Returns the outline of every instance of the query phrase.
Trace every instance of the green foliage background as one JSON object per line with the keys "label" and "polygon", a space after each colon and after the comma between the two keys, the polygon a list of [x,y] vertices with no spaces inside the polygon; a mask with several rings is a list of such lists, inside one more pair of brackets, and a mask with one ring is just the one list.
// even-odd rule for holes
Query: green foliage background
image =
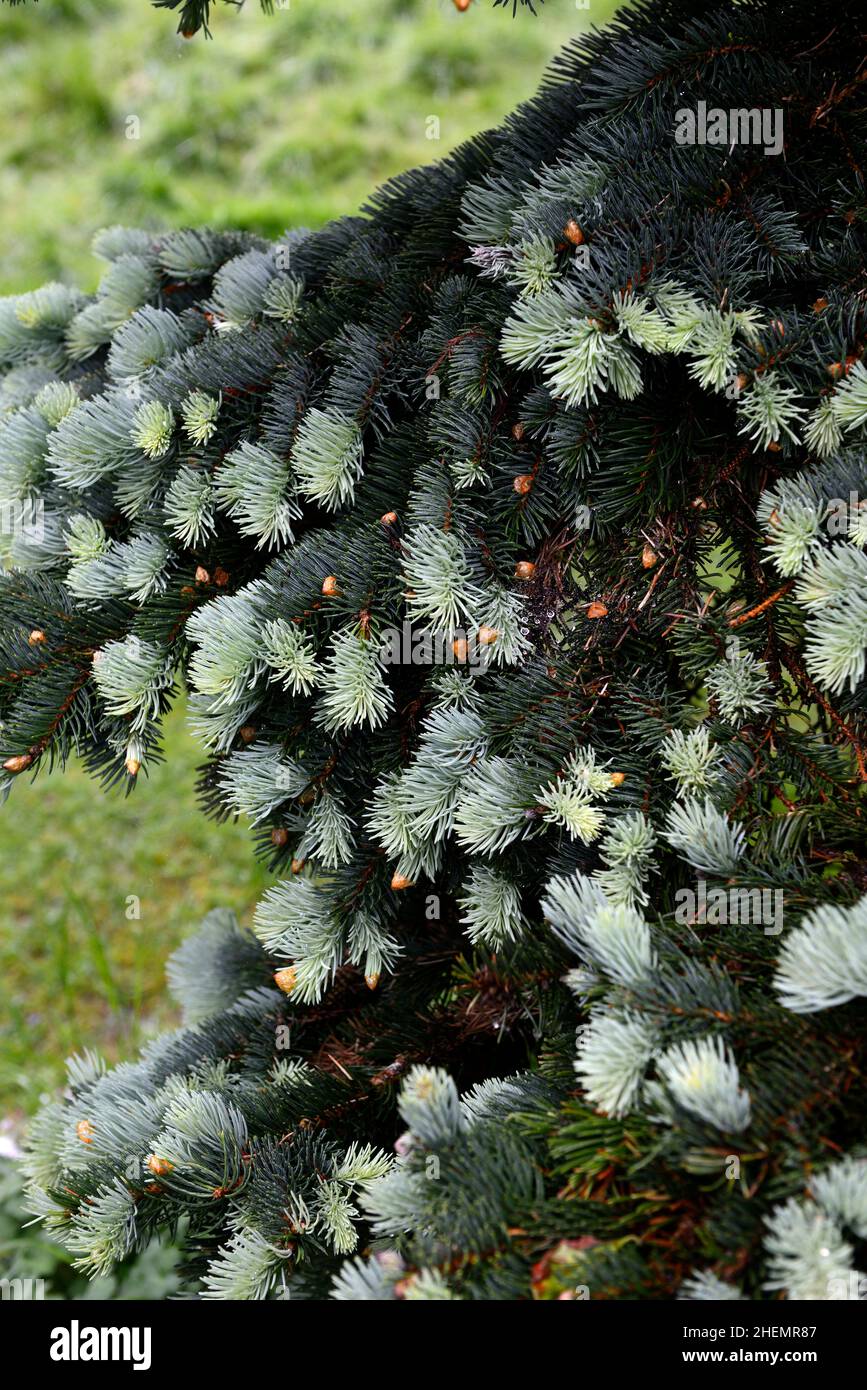
{"label": "green foliage background", "polygon": [[[613,0],[591,0],[591,10],[578,10],[572,0],[548,0],[535,19],[477,1],[460,15],[449,0],[293,0],[269,19],[252,3],[239,13],[219,6],[212,41],[176,37],[173,17],[139,0],[41,0],[41,4],[0,9],[4,85],[0,148],[0,293],[20,292],[53,277],[93,286],[97,269],[87,249],[94,230],[116,222],[157,227],[207,223],[277,234],[290,225],[318,226],[337,214],[354,212],[374,186],[403,169],[436,159],[531,95],[548,60],[576,30],[609,18]],[[175,709],[166,729],[166,763],[127,800],[102,794],[78,768],[18,786],[0,815],[0,1114],[31,1111],[40,1092],[61,1082],[66,1053],[88,1044],[114,1059],[128,1055],[171,1016],[162,991],[166,955],[210,907],[228,905],[246,920],[267,878],[252,858],[246,829],[205,821],[195,803],[194,782],[200,751],[184,729],[182,709]],[[440,140],[426,139],[427,117],[440,120]]]}
{"label": "green foliage background", "polygon": [[[87,247],[93,229],[116,221],[151,226],[208,223],[278,234],[289,224],[314,226],[357,208],[374,186],[403,169],[432,160],[501,117],[534,90],[547,60],[570,35],[590,22],[604,23],[614,8],[610,0],[591,0],[591,10],[578,10],[572,0],[550,0],[533,15],[492,8],[491,0],[477,0],[461,15],[449,0],[292,0],[268,19],[253,0],[239,12],[219,4],[212,22],[214,38],[185,41],[174,32],[177,17],[142,0],[42,0],[0,12],[4,83],[2,161],[0,176],[0,293],[19,292],[49,277],[71,274],[90,286],[95,278]],[[440,141],[426,139],[425,118],[433,113],[441,119]],[[127,138],[134,116],[140,120],[140,139]]]}

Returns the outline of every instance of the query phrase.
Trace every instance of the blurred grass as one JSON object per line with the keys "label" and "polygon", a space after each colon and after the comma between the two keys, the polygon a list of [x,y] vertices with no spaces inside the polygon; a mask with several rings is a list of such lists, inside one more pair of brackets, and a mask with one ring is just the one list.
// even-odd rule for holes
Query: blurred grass
{"label": "blurred grass", "polygon": [[78,767],[18,784],[0,815],[0,898],[3,919],[0,934],[0,1107],[31,1108],[41,1090],[57,1083],[66,1054],[88,1045],[113,1058],[127,1056],[157,1027],[172,1021],[175,1013],[163,987],[166,953],[215,905],[233,907],[246,921],[269,876],[253,856],[251,837],[243,825],[207,821],[197,806],[194,789],[195,769],[204,756],[185,730],[183,708],[179,705],[165,722],[165,762],[155,766],[130,797],[104,792]]}
{"label": "blurred grass", "polygon": [[[374,186],[403,169],[434,160],[532,94],[547,61],[573,32],[590,22],[605,23],[613,0],[594,0],[591,11],[576,11],[571,0],[549,0],[536,18],[492,9],[490,0],[478,0],[461,16],[448,0],[295,0],[268,20],[252,1],[238,14],[219,6],[212,41],[178,39],[171,14],[151,10],[144,0],[41,0],[41,4],[0,9],[4,81],[0,165],[0,293],[20,292],[50,278],[75,279],[90,289],[97,271],[88,250],[92,232],[115,221],[161,227],[200,223],[243,227],[274,235],[291,225],[319,226],[332,216],[355,211]],[[57,1084],[68,1052],[91,1045],[113,1059],[131,1054],[143,1037],[175,1016],[164,992],[164,958],[206,911],[220,904],[235,908],[247,920],[266,882],[243,826],[207,822],[193,798],[194,769],[201,757],[176,710],[165,727],[168,759],[126,800],[106,795],[77,768],[17,786],[0,815],[0,1110],[32,1110],[41,1091]],[[425,139],[426,119],[439,116],[441,139]],[[141,917],[127,917],[127,899],[140,899]],[[133,117],[140,123],[140,139],[127,139]]]}
{"label": "blurred grass", "polygon": [[[46,278],[73,276],[90,288],[96,271],[87,251],[92,232],[115,221],[161,226],[206,222],[279,234],[288,225],[318,226],[340,212],[354,212],[374,186],[400,170],[438,158],[470,135],[491,125],[534,91],[546,62],[573,33],[592,22],[604,23],[614,8],[612,0],[592,0],[591,10],[576,10],[573,0],[549,0],[535,17],[492,8],[491,0],[477,0],[461,15],[449,0],[293,0],[268,19],[252,0],[238,13],[219,4],[213,23],[214,40],[179,38],[172,13],[152,10],[145,0],[40,0],[40,4],[0,9],[4,72],[2,166],[0,173],[0,293],[17,292]],[[440,117],[440,140],[425,138],[427,116]]]}

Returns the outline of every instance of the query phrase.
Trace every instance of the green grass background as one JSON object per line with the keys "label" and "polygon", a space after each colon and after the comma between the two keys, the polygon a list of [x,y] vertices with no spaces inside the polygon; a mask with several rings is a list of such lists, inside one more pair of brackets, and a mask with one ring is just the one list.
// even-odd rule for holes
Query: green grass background
{"label": "green grass background", "polygon": [[[273,235],[292,225],[318,226],[336,214],[354,212],[374,186],[403,169],[440,157],[532,94],[548,60],[573,33],[610,17],[614,0],[592,0],[588,11],[568,0],[548,0],[535,19],[477,0],[461,15],[449,0],[293,0],[268,19],[251,0],[239,14],[220,4],[213,19],[214,40],[177,38],[174,16],[138,0],[33,0],[14,9],[0,5],[3,81],[0,121],[0,293],[22,292],[49,278],[72,279],[92,289],[97,272],[88,250],[93,231],[108,224],[240,226]],[[174,1019],[162,982],[166,955],[208,909],[225,904],[247,919],[268,878],[255,861],[245,826],[207,822],[195,804],[194,774],[201,755],[176,708],[166,725],[166,761],[127,799],[103,794],[77,767],[17,786],[0,814],[0,1114],[24,1114],[61,1079],[67,1053],[91,1045],[113,1059],[129,1055],[145,1036]],[[440,121],[440,140],[426,139],[426,120],[434,114]],[[139,899],[140,916],[131,915],[131,897]]]}

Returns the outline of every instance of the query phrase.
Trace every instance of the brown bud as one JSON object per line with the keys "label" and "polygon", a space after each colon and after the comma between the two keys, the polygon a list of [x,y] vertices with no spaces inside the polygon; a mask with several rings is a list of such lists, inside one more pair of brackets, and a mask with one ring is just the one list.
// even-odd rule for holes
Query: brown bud
{"label": "brown bud", "polygon": [[514,439],[520,442],[524,437],[525,430],[523,425],[520,421],[516,421],[511,428],[511,433]]}
{"label": "brown bud", "polygon": [[239,730],[239,736],[245,744],[253,743],[257,735],[257,729],[251,725],[244,725]]}
{"label": "brown bud", "polygon": [[222,587],[228,584],[229,578],[228,572],[222,567],[218,566],[215,570],[213,578],[216,585]]}
{"label": "brown bud", "polygon": [[400,891],[413,886],[413,881],[407,877],[396,872],[391,881],[391,888],[396,891]]}
{"label": "brown bud", "polygon": [[306,806],[311,804],[315,799],[316,792],[311,788],[309,788],[299,795],[298,800],[299,804]]}
{"label": "brown bud", "polygon": [[291,871],[294,875],[300,873],[304,868],[306,861],[304,858],[294,858],[291,862]]}
{"label": "brown bud", "polygon": [[642,553],[642,564],[645,569],[652,569],[658,562],[659,556],[649,544],[645,544]]}
{"label": "brown bud", "polygon": [[328,575],[324,580],[322,584],[322,593],[326,596],[337,596],[340,592],[336,577],[332,575]]}
{"label": "brown bud", "polygon": [[295,989],[297,981],[297,975],[294,967],[286,967],[276,971],[273,978],[279,989],[288,994]]}
{"label": "brown bud", "polygon": [[206,584],[210,583],[210,575],[207,569],[200,565],[196,567],[195,576],[196,582],[200,584]]}
{"label": "brown bud", "polygon": [[86,1119],[82,1119],[76,1125],[76,1132],[77,1136],[82,1142],[87,1144],[91,1143],[95,1132],[90,1122]]}
{"label": "brown bud", "polygon": [[577,246],[584,244],[585,238],[582,229],[574,219],[569,219],[564,228],[564,234],[568,241]]}
{"label": "brown bud", "polygon": [[498,638],[499,634],[497,630],[483,624],[479,629],[477,636],[477,642],[482,646],[492,645]]}
{"label": "brown bud", "polygon": [[815,313],[820,313],[827,307],[828,301],[826,297],[822,296],[815,300],[812,305],[812,311]]}
{"label": "brown bud", "polygon": [[289,832],[283,827],[276,827],[272,829],[270,837],[272,844],[279,848],[285,846],[289,838]]}
{"label": "brown bud", "polygon": [[135,777],[138,773],[142,764],[139,759],[131,755],[125,759],[125,766],[126,770],[130,776]]}
{"label": "brown bud", "polygon": [[158,1177],[164,1176],[171,1172],[173,1168],[172,1163],[165,1159],[160,1158],[155,1154],[151,1153],[146,1160],[146,1165],[148,1169]]}
{"label": "brown bud", "polygon": [[702,496],[695,497],[690,504],[693,510],[707,510],[707,504],[705,500]]}
{"label": "brown bud", "polygon": [[453,0],[456,9],[462,13],[467,11],[472,0]]}
{"label": "brown bud", "polygon": [[43,644],[47,641],[45,632],[41,629],[33,629],[30,633],[28,639],[29,645],[34,646]]}
{"label": "brown bud", "polygon": [[610,779],[613,786],[617,787],[622,785],[625,781],[625,774],[622,772],[615,772],[610,775]]}
{"label": "brown bud", "polygon": [[594,601],[588,607],[586,616],[590,619],[599,619],[607,616],[608,610],[606,606],[599,601]]}
{"label": "brown bud", "polygon": [[783,449],[780,443],[776,441],[770,441],[767,446],[767,450],[771,452],[779,452]]}
{"label": "brown bud", "polygon": [[382,525],[391,526],[396,524],[398,520],[398,516],[396,512],[392,511],[389,511],[380,518]]}
{"label": "brown bud", "polygon": [[464,664],[467,660],[468,652],[468,644],[465,638],[456,638],[452,644],[452,650],[458,663]]}
{"label": "brown bud", "polygon": [[515,577],[521,580],[531,580],[535,573],[536,565],[532,562],[528,561],[518,561],[515,567]]}
{"label": "brown bud", "polygon": [[532,488],[534,480],[532,474],[523,474],[516,476],[513,480],[513,487],[516,493],[523,495],[528,494]]}
{"label": "brown bud", "polygon": [[375,990],[378,985],[380,977],[379,973],[373,973],[369,974],[365,974],[365,983],[370,990]]}
{"label": "brown bud", "polygon": [[23,754],[21,755],[13,756],[4,761],[3,766],[5,770],[11,773],[16,774],[21,772],[31,765],[33,758],[31,754]]}

